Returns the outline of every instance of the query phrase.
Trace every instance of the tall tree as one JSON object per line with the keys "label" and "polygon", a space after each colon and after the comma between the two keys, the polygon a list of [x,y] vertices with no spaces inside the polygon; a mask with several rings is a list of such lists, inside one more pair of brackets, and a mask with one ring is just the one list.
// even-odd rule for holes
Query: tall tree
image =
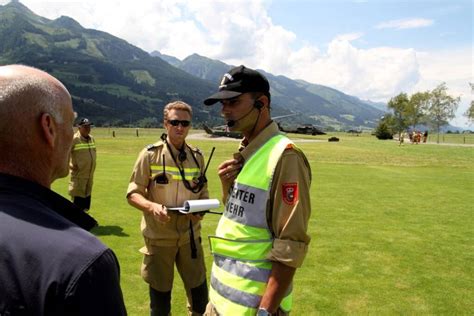
{"label": "tall tree", "polygon": [[381,118],[375,130],[375,136],[379,139],[384,140],[389,139],[393,139],[394,129],[395,122],[393,114],[389,113],[391,114],[387,114]]}
{"label": "tall tree", "polygon": [[[474,123],[474,101],[471,101],[470,106],[465,113],[465,115],[471,123]],[[469,83],[469,84],[471,88],[471,92],[474,92],[474,85],[473,83]]]}
{"label": "tall tree", "polygon": [[409,99],[406,93],[400,93],[400,94],[390,99],[387,106],[393,111],[393,117],[394,131],[398,133],[400,139],[402,131],[408,127],[409,123],[410,104]]}
{"label": "tall tree", "polygon": [[426,114],[429,108],[430,92],[426,91],[427,92],[418,92],[410,96],[408,111],[408,119],[409,123],[414,129],[416,125],[425,121],[426,119]]}
{"label": "tall tree", "polygon": [[439,137],[440,127],[441,127],[447,124],[449,120],[455,117],[455,112],[457,108],[460,101],[460,97],[454,98],[446,93],[448,88],[444,82],[431,91],[430,95],[428,113],[428,117],[431,124],[436,128],[437,132],[437,143],[439,143]]}

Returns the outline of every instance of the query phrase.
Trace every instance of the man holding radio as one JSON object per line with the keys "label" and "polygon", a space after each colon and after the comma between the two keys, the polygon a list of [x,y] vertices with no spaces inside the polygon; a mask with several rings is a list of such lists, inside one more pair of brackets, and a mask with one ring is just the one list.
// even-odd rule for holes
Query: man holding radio
{"label": "man holding radio", "polygon": [[202,215],[183,214],[166,209],[181,206],[187,200],[208,199],[207,181],[204,174],[204,159],[200,150],[187,144],[185,140],[190,128],[192,116],[192,108],[181,100],[166,105],[164,109],[164,124],[167,134],[163,134],[160,141],[142,150],[135,164],[127,191],[128,203],[143,212],[141,227],[146,246],[140,250],[144,255],[141,272],[144,279],[149,285],[151,315],[169,315],[171,311],[171,294],[173,283],[175,264],[183,281],[187,293],[189,315],[203,315],[208,299],[205,265],[200,235]]}

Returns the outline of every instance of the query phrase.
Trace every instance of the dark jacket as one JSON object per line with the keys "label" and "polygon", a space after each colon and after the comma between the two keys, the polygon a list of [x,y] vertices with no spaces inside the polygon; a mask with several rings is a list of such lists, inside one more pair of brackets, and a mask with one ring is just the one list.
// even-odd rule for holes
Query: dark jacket
{"label": "dark jacket", "polygon": [[0,315],[69,315],[126,315],[119,279],[119,265],[114,253],[85,229],[90,229],[94,222],[89,216],[75,207],[72,203],[50,190],[35,183],[16,177],[0,173]]}

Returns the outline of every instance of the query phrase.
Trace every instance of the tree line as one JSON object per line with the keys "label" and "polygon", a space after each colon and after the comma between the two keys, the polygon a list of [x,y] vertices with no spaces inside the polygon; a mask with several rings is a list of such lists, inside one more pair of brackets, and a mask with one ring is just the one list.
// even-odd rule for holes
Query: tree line
{"label": "tree line", "polygon": [[[439,143],[439,133],[441,127],[448,124],[448,121],[454,118],[460,101],[460,97],[455,98],[447,94],[448,89],[444,81],[432,90],[414,93],[410,96],[403,92],[390,99],[387,106],[391,113],[384,115],[381,119],[375,131],[376,137],[380,139],[392,139],[396,133],[400,137],[403,132],[410,128],[414,130],[416,126],[421,124],[431,126],[438,134],[437,140]],[[473,116],[474,112],[473,105],[471,101],[471,106],[465,114],[471,121],[474,120]],[[470,88],[474,88],[472,83]]]}

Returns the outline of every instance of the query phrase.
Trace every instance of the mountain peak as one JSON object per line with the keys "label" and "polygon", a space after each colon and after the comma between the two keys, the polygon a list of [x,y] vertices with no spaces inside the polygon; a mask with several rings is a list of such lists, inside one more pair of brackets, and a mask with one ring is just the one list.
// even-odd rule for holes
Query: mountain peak
{"label": "mountain peak", "polygon": [[196,61],[200,61],[215,62],[212,59],[198,54],[196,53],[194,53],[188,56],[184,59],[183,58],[183,62]]}
{"label": "mountain peak", "polygon": [[181,65],[181,60],[180,60],[177,58],[169,55],[163,54],[156,50],[155,50],[149,54],[153,57],[158,57],[170,64],[174,66],[179,68],[180,63]]}
{"label": "mountain peak", "polygon": [[62,16],[51,22],[56,26],[63,27],[65,28],[78,30],[82,30],[83,28],[77,21],[69,17],[65,16]]}
{"label": "mountain peak", "polygon": [[25,16],[26,17],[35,21],[42,23],[49,21],[49,20],[40,16],[36,14],[18,0],[11,0],[10,2],[2,6],[0,4],[0,12],[4,11],[7,12],[11,12],[15,15]]}
{"label": "mountain peak", "polygon": [[33,12],[29,9],[18,0],[11,0],[10,2],[3,6],[6,8],[15,8],[15,9],[29,13],[31,13]]}

